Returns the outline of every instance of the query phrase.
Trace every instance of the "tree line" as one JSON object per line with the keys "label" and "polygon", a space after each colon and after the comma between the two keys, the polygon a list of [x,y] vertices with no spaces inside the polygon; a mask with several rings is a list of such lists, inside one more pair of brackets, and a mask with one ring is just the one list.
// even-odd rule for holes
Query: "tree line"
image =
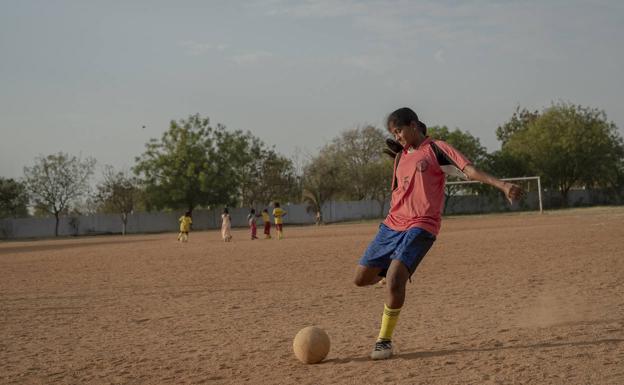
{"label": "tree line", "polygon": [[[55,235],[61,215],[93,213],[119,213],[125,226],[129,212],[140,211],[209,208],[225,206],[253,207],[275,201],[297,203],[306,202],[311,212],[319,212],[324,202],[331,200],[377,200],[380,204],[380,217],[389,195],[394,161],[383,153],[388,133],[382,128],[371,126],[356,127],[342,132],[301,165],[281,154],[248,131],[230,130],[220,124],[212,126],[208,118],[198,114],[172,122],[161,137],[149,140],[131,170],[116,170],[111,166],[105,166],[102,180],[91,188],[96,162],[92,157],[83,159],[62,152],[36,158],[32,166],[25,167],[23,178],[18,180],[0,177],[0,217],[27,217],[31,206],[33,215],[56,217]],[[477,137],[458,128],[450,129],[446,126],[430,126],[427,135],[448,142],[467,156],[478,167],[500,177],[541,175],[544,188],[559,192],[565,206],[570,188],[581,187],[606,189],[620,198],[624,187],[624,142],[615,124],[608,120],[603,110],[562,102],[545,107],[540,111],[517,107],[508,121],[496,128],[496,136],[502,147],[490,154]],[[449,185],[446,196],[452,196],[453,190]]]}

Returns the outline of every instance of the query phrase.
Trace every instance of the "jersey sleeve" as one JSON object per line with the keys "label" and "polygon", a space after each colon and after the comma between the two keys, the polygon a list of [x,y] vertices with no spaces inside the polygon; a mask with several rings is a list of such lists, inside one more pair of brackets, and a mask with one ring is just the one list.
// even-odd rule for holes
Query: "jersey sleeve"
{"label": "jersey sleeve", "polygon": [[458,170],[463,171],[466,166],[472,163],[468,158],[452,146],[444,141],[437,140],[433,142],[433,149],[436,155],[436,157],[440,166],[455,166]]}

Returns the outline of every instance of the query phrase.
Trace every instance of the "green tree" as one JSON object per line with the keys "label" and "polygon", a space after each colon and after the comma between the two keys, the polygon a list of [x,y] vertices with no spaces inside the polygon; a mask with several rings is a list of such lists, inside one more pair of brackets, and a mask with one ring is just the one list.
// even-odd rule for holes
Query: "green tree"
{"label": "green tree", "polygon": [[299,200],[301,196],[298,179],[294,167],[293,162],[289,159],[280,155],[271,149],[262,151],[258,158],[251,162],[248,168],[249,172],[245,180],[242,205],[251,207],[257,204],[266,204],[272,201],[286,202]]}
{"label": "green tree", "polygon": [[617,203],[622,203],[624,196],[624,156],[621,160],[614,165],[612,172],[607,182],[606,186],[610,194],[612,194],[616,199]]}
{"label": "green tree", "polygon": [[213,182],[217,177],[218,167],[216,162],[215,131],[209,124],[209,118],[201,118],[198,114],[190,116],[187,120],[171,121],[169,129],[163,133],[161,140],[151,139],[146,145],[146,150],[141,156],[136,158],[135,173],[141,177],[146,196],[147,208],[184,208],[190,210],[194,209],[197,205],[203,205],[221,200],[218,190]]}
{"label": "green tree", "polygon": [[27,189],[24,183],[17,181],[13,179],[0,177],[0,218],[11,217],[15,218],[28,216],[28,209],[29,199]]}
{"label": "green tree", "polygon": [[64,153],[58,153],[37,158],[33,167],[25,167],[24,171],[26,186],[37,209],[52,214],[55,218],[55,236],[58,236],[59,219],[61,214],[70,210],[72,205],[89,192],[89,180],[93,173],[96,161],[92,158],[81,159]]}
{"label": "green tree", "polygon": [[469,131],[463,131],[458,128],[451,130],[446,126],[432,126],[427,129],[427,133],[431,138],[441,140],[447,142],[463,154],[477,167],[484,161],[487,155],[487,149],[480,143],[480,139],[474,136]]}
{"label": "green tree", "polygon": [[116,213],[120,214],[122,221],[122,235],[126,235],[126,230],[128,218],[128,214],[132,213],[136,206],[140,196],[139,179],[123,171],[115,171],[114,167],[107,165],[104,171],[104,180],[97,185],[97,191],[95,197],[96,202],[99,204],[99,211],[107,213]]}
{"label": "green tree", "polygon": [[517,106],[509,121],[498,127],[497,126],[496,133],[497,138],[504,146],[512,136],[516,133],[527,129],[530,123],[536,120],[541,114],[537,111],[529,111],[528,109]]}
{"label": "green tree", "polygon": [[[487,149],[480,143],[480,139],[474,136],[469,131],[463,131],[457,128],[453,130],[449,130],[448,126],[432,126],[427,129],[427,132],[430,137],[447,142],[463,154],[477,167],[481,167],[487,158]],[[447,185],[445,187],[445,199],[444,212],[449,208],[449,202],[452,197],[462,190],[473,191],[479,191],[484,187],[477,185]],[[448,177],[452,180],[458,180],[454,177]]]}
{"label": "green tree", "polygon": [[622,159],[624,155],[623,141],[614,123],[607,120],[606,113],[601,110],[568,103],[559,103],[546,108],[539,117],[530,123],[526,129],[513,134],[503,148],[527,163],[531,170],[543,177],[543,184],[560,192],[563,204],[567,205],[568,192],[574,186],[603,187],[608,185],[610,180],[617,178],[617,165]]}
{"label": "green tree", "polygon": [[262,172],[263,162],[268,159],[268,151],[265,144],[249,132],[237,131],[228,131],[224,126],[219,124],[214,128],[210,126],[209,119],[196,114],[185,120],[171,121],[170,127],[162,136],[160,140],[152,139],[146,145],[146,151],[137,160],[134,170],[142,179],[149,208],[184,208],[191,211],[198,206],[211,207],[222,205],[232,206],[249,203],[249,197],[252,196],[254,187],[263,176]]}
{"label": "green tree", "polygon": [[196,206],[206,206],[229,203],[230,195],[235,188],[232,168],[228,163],[230,154],[220,154],[220,144],[230,140],[224,126],[211,127],[208,119],[196,114],[185,120],[171,121],[169,129],[163,134],[160,140],[152,139],[146,144],[146,150],[136,161],[134,172],[141,177],[145,194],[147,209],[182,208],[192,211]]}

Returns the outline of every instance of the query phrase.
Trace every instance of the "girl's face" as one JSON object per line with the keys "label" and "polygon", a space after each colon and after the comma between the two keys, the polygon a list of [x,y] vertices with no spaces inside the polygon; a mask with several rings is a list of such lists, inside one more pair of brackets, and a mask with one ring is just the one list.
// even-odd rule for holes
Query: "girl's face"
{"label": "girl's face", "polygon": [[390,125],[390,132],[399,143],[405,148],[412,146],[417,146],[422,140],[422,135],[420,131],[414,122],[409,125],[404,126],[400,126]]}

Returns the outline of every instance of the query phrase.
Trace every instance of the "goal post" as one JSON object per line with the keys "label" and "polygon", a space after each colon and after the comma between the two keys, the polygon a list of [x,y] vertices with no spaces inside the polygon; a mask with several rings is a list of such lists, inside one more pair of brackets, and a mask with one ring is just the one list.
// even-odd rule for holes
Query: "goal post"
{"label": "goal post", "polygon": [[[537,185],[537,193],[538,205],[540,214],[543,213],[542,191],[541,186],[541,180],[539,176],[532,176],[528,177],[522,177],[502,178],[499,180],[516,182],[523,181],[536,181]],[[463,181],[447,181],[445,186],[455,186],[475,184],[483,184],[478,181],[465,180]]]}

